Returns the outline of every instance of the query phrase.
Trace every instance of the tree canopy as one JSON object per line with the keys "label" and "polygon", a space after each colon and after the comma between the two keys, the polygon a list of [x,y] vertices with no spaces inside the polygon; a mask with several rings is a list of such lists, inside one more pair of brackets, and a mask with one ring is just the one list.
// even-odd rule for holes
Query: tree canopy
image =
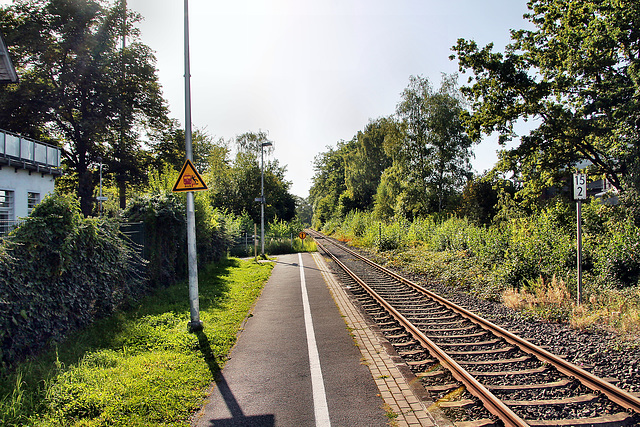
{"label": "tree canopy", "polygon": [[507,45],[504,53],[494,52],[492,43],[481,48],[473,41],[459,39],[454,49],[461,71],[474,73],[462,91],[472,101],[472,113],[467,115],[466,122],[473,137],[498,132],[503,143],[515,137],[514,124],[519,120],[537,119],[540,125],[522,137],[516,147],[503,152],[499,167],[504,171],[512,170],[527,184],[525,188],[538,194],[542,188],[556,184],[580,162],[588,161],[590,174],[604,176],[620,191],[639,187],[638,167],[640,120],[640,61],[640,3],[632,0],[531,0],[528,4],[530,12],[523,16],[535,26],[533,30],[511,31],[512,44]]}
{"label": "tree canopy", "polygon": [[[202,130],[195,130],[194,135],[194,162],[210,188],[207,194],[211,205],[236,215],[248,215],[255,223],[259,223],[261,216],[260,203],[255,200],[261,194],[261,144],[268,141],[266,132],[247,132],[237,136],[231,142],[219,138],[216,142]],[[268,158],[274,146],[265,147],[264,177],[265,209],[265,221],[270,222],[277,218],[281,220],[289,221],[295,217],[296,201],[294,197],[289,191],[291,184],[285,179],[286,167],[280,165],[277,159]],[[184,161],[184,136],[182,132],[177,132],[181,143],[166,141],[157,146],[159,158],[166,161],[174,158],[176,163],[170,163],[178,170]],[[235,156],[232,157],[232,145],[235,149]],[[175,167],[179,163],[179,168]]]}
{"label": "tree canopy", "polygon": [[441,212],[447,204],[447,198],[463,187],[467,180],[471,179],[471,167],[470,163],[472,139],[467,135],[460,117],[463,110],[463,101],[456,85],[456,76],[444,76],[440,88],[435,92],[427,79],[419,76],[411,76],[409,85],[402,93],[402,99],[397,108],[396,113],[399,119],[400,132],[396,133],[401,139],[395,146],[397,152],[396,161],[410,185],[405,189],[410,216],[424,216],[432,211]]}
{"label": "tree canopy", "polygon": [[[0,88],[0,120],[7,129],[43,140],[57,140],[62,142],[64,164],[76,178],[83,214],[91,214],[93,191],[96,179],[90,168],[100,156],[122,184],[144,178],[143,156],[141,152],[140,137],[147,129],[166,125],[167,112],[156,74],[155,59],[150,48],[139,42],[137,31],[134,26],[139,20],[139,16],[123,9],[120,2],[115,6],[104,6],[102,2],[91,0],[18,0],[10,6],[0,9],[0,19],[7,42],[11,47],[21,83]],[[129,37],[132,43],[125,47],[118,45],[123,37]]]}
{"label": "tree canopy", "polygon": [[407,87],[402,93],[395,115],[371,121],[349,141],[340,141],[336,147],[318,155],[314,162],[315,175],[310,193],[316,221],[323,223],[335,217],[342,217],[348,212],[354,210],[374,210],[379,217],[388,218],[397,215],[408,217],[418,217],[455,208],[452,201],[471,177],[470,163],[472,139],[466,133],[461,119],[464,103],[456,85],[456,76],[444,76],[439,90],[434,90],[427,79],[419,76],[412,76]]}

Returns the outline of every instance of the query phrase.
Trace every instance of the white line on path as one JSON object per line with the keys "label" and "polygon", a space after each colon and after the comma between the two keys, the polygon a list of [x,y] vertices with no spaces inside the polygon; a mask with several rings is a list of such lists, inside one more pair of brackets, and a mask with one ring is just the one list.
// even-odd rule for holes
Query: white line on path
{"label": "white line on path", "polygon": [[310,366],[316,426],[321,427],[329,427],[331,426],[323,379],[313,325],[307,291],[302,254],[298,252],[299,260],[303,307]]}

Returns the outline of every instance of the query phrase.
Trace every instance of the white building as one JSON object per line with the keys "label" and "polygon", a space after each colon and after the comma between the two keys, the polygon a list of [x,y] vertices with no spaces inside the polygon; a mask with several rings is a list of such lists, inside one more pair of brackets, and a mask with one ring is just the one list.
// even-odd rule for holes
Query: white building
{"label": "white building", "polygon": [[0,129],[0,235],[4,234],[22,218],[27,217],[35,206],[48,194],[54,192],[54,181],[56,177],[61,175],[60,163],[61,157],[59,148],[54,146],[17,135]]}

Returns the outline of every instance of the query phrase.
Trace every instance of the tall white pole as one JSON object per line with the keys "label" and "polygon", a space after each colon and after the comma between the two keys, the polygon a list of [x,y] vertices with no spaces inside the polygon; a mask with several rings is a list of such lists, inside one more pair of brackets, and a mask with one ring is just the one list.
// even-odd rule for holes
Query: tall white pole
{"label": "tall white pole", "polygon": [[[188,257],[189,291],[190,313],[190,318],[189,329],[192,331],[201,331],[203,326],[200,320],[199,311],[198,276],[196,245],[194,194],[190,190],[187,194],[187,235]],[[191,101],[190,74],[189,37],[188,0],[184,0],[184,6],[185,74],[185,145],[186,157],[189,161],[193,161],[192,146]]]}

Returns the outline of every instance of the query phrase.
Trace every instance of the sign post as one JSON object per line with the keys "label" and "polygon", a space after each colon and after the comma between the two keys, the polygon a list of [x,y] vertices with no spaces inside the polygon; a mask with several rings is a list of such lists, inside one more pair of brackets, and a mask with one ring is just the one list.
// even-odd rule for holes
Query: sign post
{"label": "sign post", "polygon": [[577,223],[577,305],[581,305],[582,281],[582,242],[581,219],[581,204],[583,200],[586,200],[587,196],[586,174],[576,173],[573,176],[573,188],[574,198],[576,201]]}

